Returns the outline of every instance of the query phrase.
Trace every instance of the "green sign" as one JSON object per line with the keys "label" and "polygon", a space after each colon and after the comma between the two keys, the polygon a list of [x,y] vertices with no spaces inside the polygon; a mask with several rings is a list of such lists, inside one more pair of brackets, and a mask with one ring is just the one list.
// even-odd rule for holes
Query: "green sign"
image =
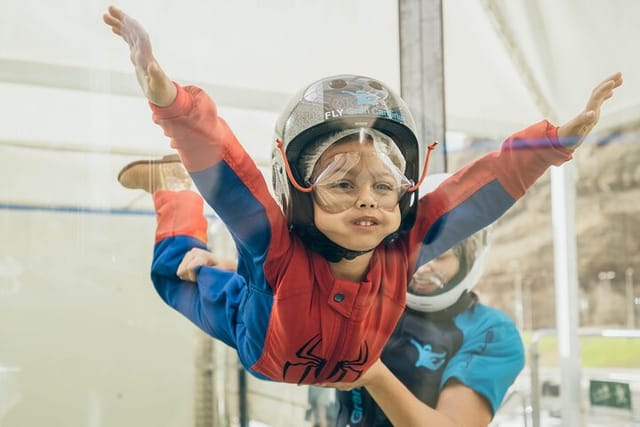
{"label": "green sign", "polygon": [[631,393],[629,384],[609,381],[604,381],[590,380],[590,404],[596,406],[603,406],[615,408],[631,410]]}

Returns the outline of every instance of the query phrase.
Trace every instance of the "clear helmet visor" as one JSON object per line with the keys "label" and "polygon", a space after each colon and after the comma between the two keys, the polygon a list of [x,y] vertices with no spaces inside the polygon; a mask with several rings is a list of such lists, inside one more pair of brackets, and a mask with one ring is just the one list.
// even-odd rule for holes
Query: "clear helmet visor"
{"label": "clear helmet visor", "polygon": [[445,291],[459,282],[461,264],[460,260],[453,249],[449,250],[437,257],[422,265],[417,269],[409,283],[408,292],[415,295],[425,296],[434,295]]}
{"label": "clear helmet visor", "polygon": [[351,152],[343,152],[336,154],[322,164],[317,172],[317,176],[311,180],[313,197],[318,206],[326,212],[338,213],[353,207],[365,207],[382,209],[391,211],[395,209],[402,197],[412,185],[411,181],[405,177],[402,171],[397,167],[386,153],[375,151],[355,151]]}
{"label": "clear helmet visor", "polygon": [[483,273],[488,253],[488,227],[469,237],[457,245],[438,256],[420,264],[409,282],[407,292],[407,306],[412,309],[425,312],[435,312],[448,308],[457,302],[462,294],[472,290],[477,284]]}

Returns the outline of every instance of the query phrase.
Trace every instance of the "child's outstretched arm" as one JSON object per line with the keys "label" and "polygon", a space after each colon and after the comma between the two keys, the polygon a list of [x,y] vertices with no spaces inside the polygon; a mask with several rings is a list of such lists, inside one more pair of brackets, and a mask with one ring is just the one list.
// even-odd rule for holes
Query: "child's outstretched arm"
{"label": "child's outstretched arm", "polygon": [[116,7],[110,6],[103,16],[104,22],[111,27],[112,31],[126,41],[130,49],[130,58],[135,68],[137,78],[144,94],[150,102],[158,106],[163,107],[171,105],[177,96],[177,89],[173,83],[160,67],[153,54],[149,35],[139,22],[132,18]]}
{"label": "child's outstretched arm", "polygon": [[612,97],[614,89],[622,85],[623,81],[622,72],[618,72],[608,77],[594,88],[588,101],[585,107],[577,116],[558,128],[558,138],[560,143],[567,148],[574,149],[578,147],[597,123],[600,116],[600,109],[604,101]]}

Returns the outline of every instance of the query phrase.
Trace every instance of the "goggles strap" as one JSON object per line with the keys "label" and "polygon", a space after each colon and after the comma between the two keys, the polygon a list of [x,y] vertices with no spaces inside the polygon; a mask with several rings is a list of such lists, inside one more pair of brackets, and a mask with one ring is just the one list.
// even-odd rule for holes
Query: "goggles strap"
{"label": "goggles strap", "polygon": [[420,185],[422,184],[426,177],[428,172],[429,167],[429,163],[432,151],[434,150],[438,143],[438,141],[435,141],[427,147],[427,150],[425,164],[423,169],[422,174],[418,182],[414,185],[408,188],[406,192],[413,192],[419,189]]}
{"label": "goggles strap", "polygon": [[284,167],[290,182],[296,190],[306,193],[310,193],[313,189],[313,186],[304,187],[298,183],[294,176],[291,170],[285,151],[283,147],[283,142],[280,138],[276,138],[276,143],[277,147],[280,152],[283,159]]}

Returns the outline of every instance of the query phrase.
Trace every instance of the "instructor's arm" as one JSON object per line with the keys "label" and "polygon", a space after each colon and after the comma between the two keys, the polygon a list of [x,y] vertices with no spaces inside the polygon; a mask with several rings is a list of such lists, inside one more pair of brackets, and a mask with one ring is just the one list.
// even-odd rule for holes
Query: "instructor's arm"
{"label": "instructor's arm", "polygon": [[379,359],[359,380],[353,383],[330,383],[322,385],[337,388],[341,390],[347,390],[364,386],[394,426],[411,427],[437,426],[442,427],[485,427],[491,422],[492,412],[487,401],[470,388],[456,381],[449,381],[441,392],[435,409],[430,407],[416,397]]}

